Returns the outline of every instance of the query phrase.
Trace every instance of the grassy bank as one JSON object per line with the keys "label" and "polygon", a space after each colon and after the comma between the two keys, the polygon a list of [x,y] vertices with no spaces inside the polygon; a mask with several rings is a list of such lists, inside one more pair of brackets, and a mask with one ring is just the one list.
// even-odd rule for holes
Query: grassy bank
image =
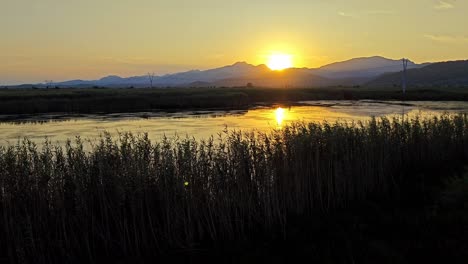
{"label": "grassy bank", "polygon": [[58,89],[0,89],[0,114],[27,114],[60,112],[65,113],[92,113],[101,112],[105,113],[132,112],[152,110],[176,110],[206,108],[233,108],[238,109],[247,108],[259,102],[267,103],[290,102],[305,100],[350,100],[367,99],[390,100],[468,100],[468,92],[464,89],[447,88],[415,89],[410,89],[404,98],[399,88],[385,89],[355,88],[332,87],[328,88],[276,88],[182,88],[128,89],[68,89],[64,88]]}
{"label": "grassy bank", "polygon": [[465,192],[468,183],[462,176],[468,157],[468,117],[460,115],[423,120],[374,120],[365,124],[298,124],[270,134],[235,133],[222,135],[212,140],[199,142],[191,139],[166,139],[160,142],[150,142],[145,135],[137,136],[123,134],[118,140],[106,136],[88,153],[84,153],[80,138],[64,147],[47,144],[40,148],[26,141],[12,147],[0,148],[0,256],[19,262],[48,263],[65,261],[98,261],[112,256],[119,260],[122,256],[146,257],[184,255],[188,258],[205,254],[224,256],[231,254],[241,261],[252,261],[254,255],[265,261],[305,255],[312,261],[325,261],[329,263],[408,263],[434,261],[446,261],[454,263],[457,257],[467,257]]}

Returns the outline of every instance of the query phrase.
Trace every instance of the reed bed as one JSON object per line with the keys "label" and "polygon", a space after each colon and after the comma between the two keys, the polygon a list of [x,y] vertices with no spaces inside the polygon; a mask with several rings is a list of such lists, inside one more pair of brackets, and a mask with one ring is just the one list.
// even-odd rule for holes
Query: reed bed
{"label": "reed bed", "polygon": [[438,186],[465,166],[468,156],[468,117],[464,115],[444,115],[440,117],[407,120],[382,118],[363,123],[298,123],[270,133],[246,132],[225,132],[204,141],[187,138],[165,138],[159,142],[151,142],[146,135],[121,134],[118,139],[106,134],[88,151],[84,151],[82,139],[78,138],[64,146],[55,146],[48,142],[39,147],[26,139],[13,146],[0,148],[0,254],[15,262],[49,263],[69,259],[92,261],[97,257],[110,255],[143,256],[157,255],[172,249],[190,249],[222,243],[286,238],[292,224],[297,225],[297,219],[311,219],[355,208],[370,201],[380,206],[407,206],[413,203],[423,203],[432,186]]}

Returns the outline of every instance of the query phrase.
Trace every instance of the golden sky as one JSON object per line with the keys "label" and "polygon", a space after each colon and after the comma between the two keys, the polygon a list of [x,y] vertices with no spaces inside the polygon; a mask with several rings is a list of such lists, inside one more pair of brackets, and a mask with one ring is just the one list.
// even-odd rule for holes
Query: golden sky
{"label": "golden sky", "polygon": [[378,55],[396,59],[407,57],[416,62],[468,59],[468,0],[277,0],[131,0],[0,0],[0,85],[30,82],[41,82],[47,79],[58,81],[72,79],[94,79],[113,74],[124,76],[143,75],[150,70],[160,74],[195,69],[205,69],[227,65],[239,61],[246,61],[255,65],[267,62],[268,55],[275,52],[292,54],[295,67],[316,67],[329,63],[357,57]]}

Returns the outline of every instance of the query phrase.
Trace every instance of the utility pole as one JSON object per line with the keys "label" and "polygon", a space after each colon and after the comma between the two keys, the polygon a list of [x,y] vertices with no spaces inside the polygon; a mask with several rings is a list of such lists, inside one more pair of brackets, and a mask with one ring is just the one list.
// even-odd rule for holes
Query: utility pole
{"label": "utility pole", "polygon": [[53,80],[45,80],[44,82],[46,86],[47,90],[49,87],[50,85],[52,88]]}
{"label": "utility pole", "polygon": [[153,88],[153,82],[155,74],[154,72],[150,73],[150,72],[147,73],[150,83],[150,87]]}
{"label": "utility pole", "polygon": [[409,60],[404,58],[402,60],[403,65],[402,82],[402,89],[404,95],[406,93],[407,85],[407,67]]}
{"label": "utility pole", "polygon": [[[405,58],[403,58],[402,61],[403,65],[402,80],[402,84],[403,100],[405,100],[405,95],[407,87],[407,67],[409,60]],[[404,104],[402,104],[402,119],[404,122],[405,109]]]}

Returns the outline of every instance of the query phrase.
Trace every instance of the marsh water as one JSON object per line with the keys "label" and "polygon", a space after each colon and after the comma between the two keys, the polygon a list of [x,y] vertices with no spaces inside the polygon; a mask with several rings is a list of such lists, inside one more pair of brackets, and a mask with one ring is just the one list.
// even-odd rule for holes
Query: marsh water
{"label": "marsh water", "polygon": [[295,121],[316,122],[341,122],[364,121],[369,120],[372,116],[381,117],[411,118],[415,116],[430,117],[448,113],[468,113],[468,102],[442,101],[381,101],[363,100],[361,101],[312,101],[300,102],[294,106],[277,105],[273,106],[258,106],[248,110],[218,111],[212,111],[156,112],[125,113],[115,114],[71,115],[56,114],[25,116],[0,116],[0,145],[12,145],[25,138],[39,144],[47,139],[53,143],[64,144],[68,138],[73,140],[77,135],[90,142],[96,141],[105,131],[116,137],[121,132],[131,132],[135,134],[148,133],[150,140],[159,140],[165,136],[170,137],[177,136],[181,138],[188,136],[198,139],[206,139],[212,136],[216,136],[226,130],[258,131],[265,132],[275,129],[281,129]]}

